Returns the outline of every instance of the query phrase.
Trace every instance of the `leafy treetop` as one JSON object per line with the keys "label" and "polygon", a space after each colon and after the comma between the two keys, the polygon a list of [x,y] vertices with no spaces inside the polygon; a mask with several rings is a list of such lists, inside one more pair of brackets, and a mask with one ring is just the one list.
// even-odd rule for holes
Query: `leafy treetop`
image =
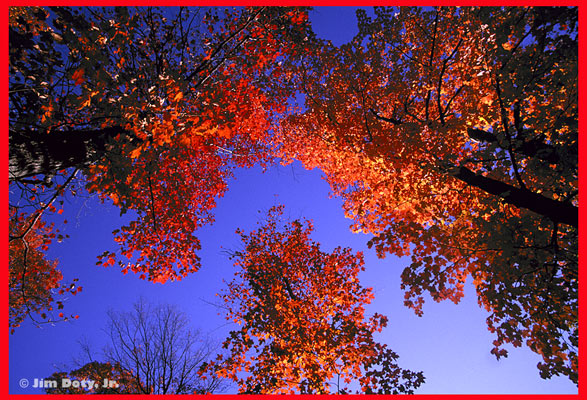
{"label": "leafy treetop", "polygon": [[369,242],[379,254],[412,255],[412,261],[402,275],[407,305],[421,315],[425,291],[436,301],[448,299],[458,303],[463,294],[465,280],[472,277],[480,304],[491,313],[486,323],[495,336],[493,353],[498,357],[508,355],[503,344],[526,345],[544,357],[539,367],[544,378],[563,373],[577,382],[578,310],[578,101],[577,8],[491,8],[390,8],[376,7],[374,18],[359,10],[359,35],[339,49],[318,40],[302,63],[290,63],[297,85],[305,94],[305,110],[285,118],[280,130],[280,154],[286,162],[300,159],[307,168],[319,168],[325,173],[335,195],[343,196],[346,215],[354,220],[352,230],[375,235]]}
{"label": "leafy treetop", "polygon": [[329,254],[320,249],[320,245],[309,238],[314,226],[308,221],[294,221],[281,225],[282,205],[270,209],[266,221],[249,235],[239,230],[245,250],[233,253],[238,271],[222,297],[228,310],[227,319],[239,324],[240,328],[232,332],[223,344],[229,354],[220,356],[209,367],[221,376],[228,377],[239,383],[239,390],[244,393],[346,393],[358,387],[364,393],[410,393],[424,381],[423,374],[399,368],[396,362],[398,355],[386,346],[375,341],[374,335],[387,325],[387,317],[376,313],[367,319],[364,308],[374,298],[371,289],[360,286],[358,275],[364,268],[362,253],[353,254],[350,249],[337,247]]}

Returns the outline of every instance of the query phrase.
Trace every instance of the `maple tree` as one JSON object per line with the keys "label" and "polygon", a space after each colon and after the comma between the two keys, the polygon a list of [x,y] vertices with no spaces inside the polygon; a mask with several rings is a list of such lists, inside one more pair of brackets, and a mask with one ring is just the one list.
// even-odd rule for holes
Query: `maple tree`
{"label": "maple tree", "polygon": [[387,317],[376,313],[367,318],[364,309],[374,297],[371,289],[360,286],[358,275],[364,264],[362,253],[352,254],[351,249],[337,247],[330,253],[325,252],[309,237],[314,228],[310,221],[294,221],[282,224],[283,206],[274,206],[269,211],[265,222],[249,235],[239,230],[245,250],[233,252],[237,271],[226,292],[221,294],[228,312],[226,318],[239,324],[240,328],[230,333],[223,346],[230,353],[221,355],[207,367],[221,376],[230,378],[239,384],[239,391],[243,393],[349,393],[353,383],[366,393],[412,393],[424,380],[422,374],[400,368],[397,364],[398,355],[385,345],[375,342],[374,335],[387,325]]}
{"label": "maple tree", "polygon": [[[9,231],[10,239],[8,248],[9,266],[9,326],[12,334],[25,318],[30,317],[35,323],[50,323],[79,317],[75,315],[67,316],[59,310],[63,310],[66,293],[74,295],[83,289],[75,284],[77,280],[69,284],[62,282],[63,276],[57,268],[57,262],[53,260],[48,260],[44,253],[48,246],[59,234],[57,229],[43,221],[38,221],[39,213],[28,214],[22,213],[17,215],[15,210],[10,210],[9,219]],[[20,227],[26,227],[22,232]],[[56,316],[54,311],[59,312]]]}
{"label": "maple tree", "polygon": [[[9,151],[9,175],[14,237],[20,237],[25,230],[32,231],[52,226],[42,222],[53,211],[62,211],[39,200],[40,193],[54,199],[84,191],[98,194],[103,201],[110,201],[124,213],[132,210],[135,220],[113,232],[119,251],[107,250],[99,256],[98,264],[106,266],[118,264],[124,273],[131,271],[153,282],[177,280],[198,269],[200,243],[193,231],[213,221],[211,211],[217,198],[224,193],[233,168],[262,163],[268,159],[266,139],[273,114],[282,111],[286,93],[264,95],[264,76],[279,76],[280,70],[273,62],[294,48],[291,44],[304,36],[306,14],[300,9],[270,7],[236,9],[198,8],[161,9],[153,8],[124,8],[10,7]],[[49,288],[54,283],[39,276],[41,284]],[[37,222],[30,230],[24,222],[31,219]]]}
{"label": "maple tree", "polygon": [[[49,311],[63,308],[62,294],[79,292],[79,286],[63,284],[58,265],[43,254],[52,241],[64,238],[48,220],[63,212],[63,197],[87,191],[133,215],[134,221],[113,232],[119,250],[101,253],[98,262],[158,283],[180,279],[199,268],[197,228],[212,222],[215,200],[224,193],[233,168],[269,163],[275,156],[324,171],[335,195],[341,195],[354,231],[375,235],[369,242],[381,258],[388,254],[413,257],[401,277],[407,305],[422,315],[425,292],[435,300],[461,300],[467,278],[474,282],[480,304],[489,312],[488,327],[496,335],[492,352],[499,358],[507,355],[506,345],[526,345],[544,358],[538,366],[544,379],[561,373],[578,382],[578,102],[577,9],[571,7],[467,8],[375,8],[374,19],[359,11],[359,33],[352,42],[339,48],[316,39],[310,28],[305,8],[266,7],[234,9],[200,8],[115,8],[13,7],[9,8],[9,213],[10,327],[15,328],[28,316],[48,321],[75,317],[51,316]],[[284,321],[246,314],[251,332],[237,333],[227,343],[240,358],[257,332],[290,333],[304,357],[306,381],[275,381],[265,374],[271,367],[283,377],[303,374],[281,347],[265,347],[249,378],[237,378],[238,363],[230,358],[219,371],[240,382],[242,391],[326,391],[333,375],[354,379],[367,391],[407,392],[421,384],[421,376],[395,366],[396,354],[373,340],[372,333],[386,324],[382,315],[363,321],[363,307],[370,298],[356,282],[337,281],[339,274],[355,277],[358,258],[348,252],[332,253],[344,260],[339,272],[308,238],[308,225],[298,222],[283,228],[330,267],[329,276],[297,275],[310,265],[270,262],[257,252],[270,279],[264,283],[242,274],[242,285],[253,283],[271,294],[287,314],[299,306],[280,277],[286,272],[301,285],[318,292],[321,284],[350,285],[348,309],[357,313],[340,321],[357,330],[338,346],[327,340],[315,345],[336,350],[325,364],[314,359],[302,335],[335,335],[334,328],[304,325],[317,331],[292,331]],[[285,106],[297,90],[305,94],[305,105],[297,112]],[[317,299],[303,298],[318,319],[336,317],[315,307]],[[274,229],[264,242],[275,247],[286,236]],[[97,363],[86,368],[113,368],[111,374],[125,374],[114,367]],[[241,293],[226,296],[237,307]],[[242,238],[253,241],[263,229]],[[348,359],[355,370],[336,363]],[[247,254],[243,253],[239,266],[246,266]],[[279,126],[273,123],[287,111]],[[312,322],[294,318],[296,324]]]}
{"label": "maple tree", "polygon": [[[96,361],[88,343],[82,343],[82,349],[88,362],[76,362],[82,365],[68,373],[62,371],[53,373],[47,380],[58,380],[58,386],[47,388],[47,393],[84,394],[104,394],[113,393],[136,394],[201,394],[221,391],[224,386],[224,380],[214,376],[201,377],[201,367],[212,355],[215,350],[215,344],[199,332],[190,328],[187,316],[175,306],[168,304],[153,305],[140,298],[133,306],[131,311],[109,311],[106,326],[104,330],[108,337],[110,344],[103,349],[103,361]],[[97,386],[76,387],[72,386],[65,387],[60,384],[64,378],[80,381],[93,381]]]}
{"label": "maple tree", "polygon": [[291,63],[292,83],[305,93],[305,109],[286,118],[279,131],[279,153],[286,161],[301,160],[307,168],[320,168],[325,174],[335,195],[343,196],[346,215],[354,220],[352,230],[374,235],[368,244],[380,255],[411,256],[412,263],[401,274],[406,304],[421,316],[425,292],[437,301],[448,299],[456,303],[463,297],[465,280],[473,280],[480,305],[488,311],[487,326],[495,335],[493,352],[498,358],[507,355],[506,344],[529,347],[544,358],[538,367],[543,378],[564,374],[576,383],[578,378],[578,24],[576,7],[386,8],[376,6],[373,18],[358,10],[359,34],[349,43],[338,48],[317,40],[303,62]]}

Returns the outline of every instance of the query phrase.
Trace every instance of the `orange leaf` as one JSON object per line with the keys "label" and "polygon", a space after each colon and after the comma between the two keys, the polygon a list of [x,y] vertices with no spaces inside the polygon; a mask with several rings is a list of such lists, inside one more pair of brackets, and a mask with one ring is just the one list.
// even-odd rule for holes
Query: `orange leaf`
{"label": "orange leaf", "polygon": [[141,148],[139,147],[131,151],[130,156],[131,159],[137,159],[141,152]]}
{"label": "orange leaf", "polygon": [[90,105],[91,103],[91,97],[89,97],[76,109],[79,110],[80,110]]}
{"label": "orange leaf", "polygon": [[85,69],[81,68],[77,70],[76,70],[72,76],[72,78],[74,81],[75,85],[80,85],[85,82],[84,74],[84,70]]}

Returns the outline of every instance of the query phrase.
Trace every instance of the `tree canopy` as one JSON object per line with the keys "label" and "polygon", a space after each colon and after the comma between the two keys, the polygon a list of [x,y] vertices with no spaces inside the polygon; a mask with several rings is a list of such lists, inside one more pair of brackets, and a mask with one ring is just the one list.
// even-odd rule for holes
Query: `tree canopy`
{"label": "tree canopy", "polygon": [[[119,207],[122,213],[131,210],[137,219],[113,232],[120,247],[118,252],[106,251],[100,255],[98,263],[105,266],[118,264],[124,273],[131,271],[155,283],[181,279],[199,268],[199,239],[193,234],[196,229],[213,221],[212,209],[217,198],[223,195],[232,168],[267,161],[267,136],[272,114],[283,111],[284,97],[278,93],[264,94],[264,76],[279,77],[280,71],[272,63],[293,49],[281,44],[291,42],[299,35],[306,16],[302,9],[271,8],[223,9],[180,8],[175,14],[165,9],[89,8],[73,9],[58,7],[48,9],[21,7],[11,8],[10,29],[10,141],[11,222],[10,246],[27,246],[31,229],[26,222],[32,220],[35,229],[43,223],[43,214],[58,211],[53,202],[67,191],[86,190]],[[14,257],[12,271],[17,271],[17,263],[31,263],[30,259]],[[15,280],[22,280],[22,272],[15,272]]]}
{"label": "tree canopy", "polygon": [[346,215],[354,221],[353,230],[375,235],[369,243],[379,254],[411,255],[412,261],[402,275],[407,305],[421,315],[425,291],[435,300],[460,300],[467,277],[474,281],[480,305],[490,312],[488,327],[496,335],[493,352],[498,358],[508,353],[501,346],[508,342],[517,347],[525,343],[545,359],[539,367],[544,378],[561,373],[577,381],[578,309],[578,85],[577,8],[510,8],[437,8],[429,11],[419,8],[375,8],[374,18],[359,11],[359,35],[350,43],[339,48],[318,43],[311,56],[297,65],[296,84],[305,94],[306,111],[288,116],[280,128],[281,154],[288,160],[300,160],[309,168],[318,167],[326,174],[334,193],[343,197]]}
{"label": "tree canopy", "polygon": [[[544,358],[538,367],[543,378],[563,374],[578,383],[578,7],[375,7],[373,14],[357,11],[359,34],[349,43],[338,48],[314,35],[303,7],[189,8],[124,8],[11,7],[9,18],[9,217],[10,327],[15,328],[27,317],[51,321],[72,317],[50,315],[50,310],[63,307],[56,293],[77,293],[79,286],[62,283],[58,265],[43,254],[52,241],[64,239],[45,218],[61,211],[64,197],[89,191],[135,219],[113,232],[120,249],[99,254],[98,265],[116,265],[154,283],[180,279],[200,268],[198,228],[213,222],[213,210],[234,168],[297,160],[324,172],[334,194],[341,197],[353,231],[373,235],[369,242],[379,256],[411,256],[411,262],[401,274],[406,305],[421,316],[426,292],[435,300],[460,301],[467,278],[475,284],[479,304],[488,311],[487,328],[495,335],[493,355],[508,356],[503,345],[526,346]],[[226,297],[233,317],[245,324],[225,342],[233,355],[219,372],[238,381],[243,391],[326,391],[333,375],[357,379],[366,391],[408,392],[420,384],[421,376],[397,368],[395,353],[373,341],[372,333],[386,324],[382,315],[364,321],[363,306],[369,302],[369,292],[355,280],[361,257],[341,248],[328,255],[309,239],[310,223],[294,222],[280,231],[273,222],[248,235],[241,232],[247,251],[236,254],[241,274]],[[235,369],[254,343],[258,351],[249,379],[238,378]],[[337,304],[335,292],[346,285],[348,298]],[[316,313],[292,317],[302,306]],[[290,339],[297,344],[284,352],[282,344]],[[365,372],[373,365],[385,365],[378,373]],[[296,385],[285,384],[287,375],[296,377]],[[337,333],[343,325],[349,329],[345,338]],[[293,364],[290,355],[297,354],[302,365]]]}
{"label": "tree canopy", "polygon": [[257,230],[247,234],[239,230],[245,250],[233,252],[237,269],[234,280],[228,284],[228,291],[221,296],[227,308],[226,318],[239,324],[242,328],[231,332],[223,346],[229,353],[211,364],[220,376],[228,377],[237,382],[242,393],[349,393],[352,382],[360,387],[360,392],[389,394],[410,393],[424,381],[422,373],[401,369],[396,362],[398,355],[386,346],[375,341],[373,335],[387,326],[387,317],[376,313],[367,319],[364,307],[374,298],[371,289],[361,287],[357,274],[364,269],[363,254],[352,254],[351,249],[339,247],[327,254],[310,237],[313,227],[310,221],[281,222],[284,207],[272,207],[265,221]]}

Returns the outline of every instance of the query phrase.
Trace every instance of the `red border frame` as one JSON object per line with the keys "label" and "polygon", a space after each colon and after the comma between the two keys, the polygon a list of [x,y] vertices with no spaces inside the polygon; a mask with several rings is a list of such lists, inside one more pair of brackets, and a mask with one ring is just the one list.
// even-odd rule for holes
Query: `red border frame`
{"label": "red border frame", "polygon": [[[102,6],[129,5],[153,5],[176,6],[182,5],[231,6],[259,5],[298,6],[308,5],[317,6],[331,6],[414,5],[422,6],[439,5],[451,5],[466,6],[479,5],[479,2],[463,1],[438,2],[424,1],[418,3],[402,1],[367,1],[361,2],[344,0],[340,1],[318,1],[304,2],[287,0],[283,1],[258,2],[248,1],[222,1],[214,0],[210,2],[170,1],[145,1],[127,2],[110,0],[100,4]],[[583,379],[585,375],[580,367],[579,391],[577,395],[450,395],[413,395],[420,399],[452,398],[465,399],[481,399],[510,397],[519,400],[543,398],[548,399],[566,399],[577,398],[585,392]],[[2,40],[2,49],[3,59],[7,59],[8,49],[8,37],[6,28],[8,24],[8,6],[27,5],[67,5],[90,6],[92,2],[74,2],[75,4],[60,2],[51,2],[11,1],[2,15],[2,24],[5,28]],[[516,6],[545,6],[549,5],[566,6],[579,6],[579,21],[585,19],[585,7],[581,7],[577,2],[567,3],[557,3],[541,1],[515,3]],[[584,73],[579,68],[579,109],[585,106],[583,91],[584,87],[583,82]],[[46,395],[8,395],[8,368],[6,366],[4,393],[9,396],[16,396],[24,398],[34,398]],[[2,156],[6,163],[8,159],[8,136],[6,135],[0,148]],[[2,102],[5,112],[3,116],[3,123],[7,128],[8,103],[7,96],[3,95]],[[579,30],[579,65],[581,65],[581,60],[585,60],[585,50]],[[5,272],[3,290],[6,305],[8,302],[8,275]],[[586,139],[579,142],[579,159],[586,155]],[[2,193],[4,204],[8,204],[8,181],[4,181]],[[585,289],[579,285],[579,304],[584,303]],[[579,254],[584,253],[585,241],[580,234],[579,239]],[[8,80],[6,75],[2,83],[2,92],[6,94],[8,90]],[[351,396],[359,396],[363,399],[372,398],[380,399],[382,395],[347,395]],[[1,221],[4,232],[8,232],[8,215]],[[580,207],[579,214],[580,226],[585,218],[586,211]],[[4,332],[5,349],[8,348],[9,333],[7,328]],[[580,323],[579,334],[581,348],[582,338],[586,331]],[[228,399],[239,397],[243,395],[211,395]],[[2,313],[4,322],[8,319],[8,308],[4,307]],[[4,265],[8,265],[8,259],[7,247],[3,249],[3,257],[6,261]],[[584,130],[585,125],[582,121],[580,112],[579,125],[579,133]],[[579,308],[579,321],[584,320],[585,311]],[[72,399],[72,395],[53,395],[52,397]],[[316,397],[312,395],[297,395],[296,398],[305,399]],[[250,395],[246,398],[255,398],[268,397],[273,395]],[[506,5],[505,2],[496,2],[492,0],[487,5]],[[96,397],[112,399],[113,395],[98,395]],[[579,163],[579,176],[583,175],[584,168]],[[341,395],[322,395],[321,398],[336,397]],[[578,271],[581,277],[583,268],[580,262]],[[6,351],[5,362],[8,367],[8,350]],[[584,189],[580,179],[579,184],[580,192]],[[579,360],[581,365],[584,358],[580,353]],[[150,395],[130,395],[131,397],[141,396],[146,397]],[[116,397],[128,397],[129,395],[114,395]],[[173,397],[173,395],[164,395],[163,397]]]}

